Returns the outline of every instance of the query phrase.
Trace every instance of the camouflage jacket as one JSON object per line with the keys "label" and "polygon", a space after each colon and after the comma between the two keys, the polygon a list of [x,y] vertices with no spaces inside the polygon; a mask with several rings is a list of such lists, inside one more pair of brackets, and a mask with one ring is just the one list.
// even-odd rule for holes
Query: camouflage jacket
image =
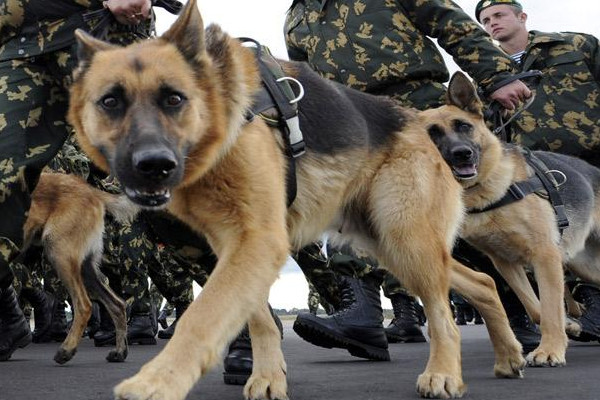
{"label": "camouflage jacket", "polygon": [[521,69],[525,71],[533,69],[542,71],[542,79],[535,89],[536,96],[534,102],[512,125],[514,141],[525,146],[535,149],[555,151],[580,157],[600,167],[600,47],[598,39],[590,35],[578,33],[544,33],[531,30],[527,49],[521,60]]}
{"label": "camouflage jacket", "polygon": [[[444,93],[443,83],[448,80],[449,74],[442,57],[431,38],[436,38],[440,46],[453,56],[458,65],[472,76],[483,89],[488,89],[511,74],[513,68],[511,60],[495,46],[486,33],[451,0],[295,0],[287,15],[284,30],[289,57],[294,60],[306,61],[322,76],[370,93],[392,95],[399,100],[419,108],[438,105],[428,99],[410,98],[410,92],[417,92],[422,85],[436,86],[438,97]],[[434,90],[428,95],[435,95]]]}
{"label": "camouflage jacket", "polygon": [[[65,48],[73,44],[75,40],[73,33],[75,29],[79,28],[89,31],[93,30],[98,21],[96,18],[86,22],[83,17],[86,12],[103,9],[102,0],[0,0],[0,61],[31,57]],[[111,31],[121,29],[126,31],[131,29],[115,22],[111,26]],[[150,32],[150,20],[142,24],[137,31],[145,31]]]}

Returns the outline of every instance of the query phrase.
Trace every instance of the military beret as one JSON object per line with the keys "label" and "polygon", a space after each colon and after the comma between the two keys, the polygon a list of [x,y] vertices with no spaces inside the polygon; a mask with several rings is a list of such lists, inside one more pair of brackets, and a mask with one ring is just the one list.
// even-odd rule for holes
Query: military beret
{"label": "military beret", "polygon": [[507,5],[514,6],[522,10],[522,5],[518,1],[514,0],[481,0],[476,4],[475,14],[476,18],[480,23],[480,18],[479,18],[481,11],[489,7],[497,5]]}

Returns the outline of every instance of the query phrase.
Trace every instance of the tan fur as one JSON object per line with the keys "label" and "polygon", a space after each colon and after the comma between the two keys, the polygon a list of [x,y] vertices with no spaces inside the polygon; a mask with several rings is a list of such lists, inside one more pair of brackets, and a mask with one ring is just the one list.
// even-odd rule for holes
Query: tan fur
{"label": "tan fur", "polygon": [[[68,361],[73,357],[91,314],[90,295],[104,304],[115,324],[117,347],[106,357],[110,361],[123,361],[127,355],[125,303],[111,289],[96,269],[101,257],[103,246],[104,216],[106,211],[110,211],[118,221],[130,219],[138,210],[123,196],[114,195],[95,189],[76,176],[53,173],[43,173],[32,195],[31,207],[24,226],[25,248],[34,245],[39,238],[44,248],[44,253],[57,272],[69,293],[73,302],[74,319],[68,335],[55,356],[55,361],[62,364]],[[86,274],[92,285],[86,289],[83,276],[84,260],[88,262]]]}
{"label": "tan fur", "polygon": [[[451,281],[476,302],[487,302],[483,316],[499,331],[492,337],[497,356],[496,373],[501,376],[519,376],[524,361],[489,279],[469,271],[451,258],[451,249],[463,216],[460,187],[419,123],[393,135],[385,145],[375,150],[365,147],[342,151],[332,156],[308,152],[296,160],[298,193],[291,209],[286,209],[285,175],[287,166],[276,133],[258,118],[247,124],[241,117],[259,83],[251,52],[213,26],[208,28],[203,42],[202,23],[194,0],[190,1],[175,25],[160,39],[106,51],[105,45],[77,32],[81,45],[93,55],[90,63],[82,65],[72,89],[69,116],[84,150],[108,170],[109,160],[118,152],[118,139],[131,132],[132,120],[140,121],[145,109],[156,109],[150,100],[163,82],[188,90],[188,103],[176,118],[157,110],[157,121],[171,140],[181,146],[192,144],[191,154],[186,160],[183,182],[173,188],[168,210],[207,238],[219,261],[201,294],[180,319],[174,335],[164,350],[134,376],[115,387],[116,399],[141,399],[182,400],[200,377],[216,363],[225,345],[248,320],[253,344],[254,368],[243,394],[250,399],[287,399],[286,366],[280,346],[280,335],[267,309],[268,292],[291,249],[296,250],[328,231],[335,242],[341,235],[374,256],[422,299],[429,322],[431,353],[426,369],[418,378],[417,390],[423,397],[460,397],[466,389],[461,377],[460,338],[448,305],[448,291]],[[98,110],[97,98],[119,80],[134,103],[118,120]],[[370,215],[368,228],[355,223],[361,215]],[[475,277],[471,286],[464,281]],[[168,68],[159,60],[169,60]]]}
{"label": "tan fur", "polygon": [[[563,303],[563,277],[562,252],[559,246],[560,240],[553,211],[548,201],[537,196],[531,195],[518,202],[482,213],[468,214],[464,221],[460,236],[490,257],[496,267],[517,295],[534,321],[541,324],[542,338],[540,346],[527,356],[528,363],[537,366],[564,366],[567,341]],[[480,161],[476,178],[462,181],[464,189],[464,201],[467,209],[482,209],[503,197],[511,183],[526,179],[531,173],[525,159],[516,153],[505,153],[500,142],[485,125],[481,114],[453,104],[451,100],[449,105],[420,113],[420,119],[425,126],[439,125],[446,135],[453,135],[452,122],[458,118],[468,121],[473,125],[472,140],[481,146]],[[541,303],[536,296],[524,271],[527,266],[532,266],[539,285]],[[458,77],[455,85],[469,85],[473,93],[472,103],[480,104],[469,81]],[[449,92],[453,90],[454,77]]]}

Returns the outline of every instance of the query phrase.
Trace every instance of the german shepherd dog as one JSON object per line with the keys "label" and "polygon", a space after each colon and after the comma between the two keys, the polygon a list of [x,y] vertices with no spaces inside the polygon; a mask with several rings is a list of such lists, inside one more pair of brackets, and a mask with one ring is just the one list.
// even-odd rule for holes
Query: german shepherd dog
{"label": "german shepherd dog", "polygon": [[126,196],[110,194],[94,188],[77,176],[54,173],[42,173],[38,184],[32,194],[31,208],[24,226],[24,250],[38,244],[43,246],[45,255],[54,268],[67,289],[73,302],[74,316],[72,325],[66,338],[53,359],[60,364],[64,364],[74,356],[78,345],[91,314],[91,297],[99,301],[105,306],[115,325],[116,331],[116,348],[108,353],[107,360],[113,362],[123,362],[127,356],[126,329],[126,307],[124,301],[111,290],[98,268],[102,255],[105,212],[109,212],[118,221],[127,221],[134,216],[139,208],[129,201]]}
{"label": "german shepherd dog", "polygon": [[[487,255],[517,295],[534,321],[541,324],[542,338],[539,346],[527,356],[528,364],[536,366],[564,366],[567,341],[565,329],[572,329],[577,336],[578,326],[565,326],[565,314],[563,304],[564,285],[563,266],[586,281],[600,284],[600,170],[577,158],[550,152],[534,151],[535,155],[552,171],[561,171],[566,178],[556,177],[557,181],[564,181],[559,189],[570,224],[561,236],[557,223],[557,217],[550,202],[545,198],[532,194],[514,203],[480,213],[469,213],[465,219],[460,236]],[[481,210],[502,198],[512,183],[525,180],[535,174],[518,146],[502,143],[484,124],[481,103],[470,81],[460,72],[453,76],[449,85],[447,106],[422,112],[419,117],[464,190],[464,199],[467,210]],[[532,267],[539,287],[539,300],[528,281],[525,269]]]}
{"label": "german shepherd dog", "polygon": [[132,201],[146,207],[164,207],[207,238],[219,261],[199,297],[182,316],[171,340],[161,353],[141,368],[138,374],[115,387],[116,399],[182,400],[200,377],[218,361],[225,346],[248,320],[253,348],[253,371],[243,391],[251,399],[287,399],[286,366],[281,349],[280,334],[266,305],[269,291],[290,251],[302,248],[328,231],[336,241],[341,237],[373,255],[422,300],[429,323],[432,350],[425,371],[418,377],[417,390],[423,397],[460,397],[466,388],[462,381],[459,332],[453,320],[447,299],[450,284],[480,307],[490,329],[496,352],[495,372],[498,376],[519,377],[525,362],[489,278],[452,261],[451,250],[463,216],[462,189],[422,127],[408,128],[411,112],[397,108],[391,100],[364,94],[324,80],[303,64],[282,62],[285,72],[303,84],[306,94],[299,104],[299,117],[307,152],[296,160],[297,196],[289,210],[286,206],[286,162],[280,133],[259,118],[245,119],[255,94],[261,87],[254,52],[212,25],[205,30],[195,0],[189,1],[176,22],[162,37],[122,48],[109,45],[77,30],[81,61],[72,86],[69,116],[82,147],[102,169],[113,172]]}

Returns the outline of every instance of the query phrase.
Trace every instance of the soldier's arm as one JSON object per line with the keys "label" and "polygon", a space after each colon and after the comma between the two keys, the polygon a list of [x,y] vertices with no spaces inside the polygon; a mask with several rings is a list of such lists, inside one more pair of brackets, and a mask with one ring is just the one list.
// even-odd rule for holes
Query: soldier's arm
{"label": "soldier's arm", "polygon": [[437,39],[440,46],[451,55],[459,66],[477,81],[484,91],[488,91],[513,73],[514,67],[511,59],[494,44],[488,34],[455,3],[447,0],[431,0],[427,1],[409,0],[398,0],[398,4],[408,12],[408,16],[416,27],[420,29],[426,35]]}
{"label": "soldier's arm", "polygon": [[595,81],[600,83],[600,41],[594,35],[584,35],[585,41],[582,50],[585,55],[588,66],[593,76]]}

